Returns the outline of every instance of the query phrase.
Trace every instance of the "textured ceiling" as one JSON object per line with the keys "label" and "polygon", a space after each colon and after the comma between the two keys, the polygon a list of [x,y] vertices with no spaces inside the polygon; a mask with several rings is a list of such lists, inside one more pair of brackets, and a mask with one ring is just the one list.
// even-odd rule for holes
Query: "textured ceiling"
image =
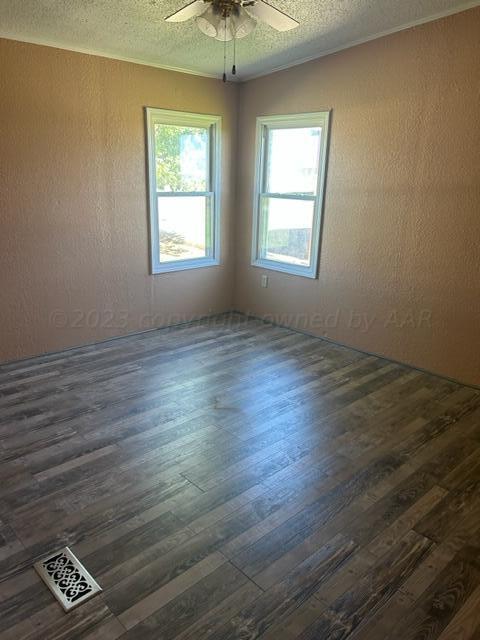
{"label": "textured ceiling", "polygon": [[[63,48],[84,51],[163,67],[179,69],[201,74],[218,76],[223,67],[223,44],[201,34],[192,21],[179,24],[165,23],[163,18],[185,4],[188,0],[0,0],[0,36],[8,38],[51,45]],[[237,44],[237,55],[240,78],[246,78],[261,74],[336,50],[407,26],[478,5],[480,1],[450,0],[270,0],[271,4],[290,14],[301,23],[297,29],[281,34],[261,23],[252,34]]]}

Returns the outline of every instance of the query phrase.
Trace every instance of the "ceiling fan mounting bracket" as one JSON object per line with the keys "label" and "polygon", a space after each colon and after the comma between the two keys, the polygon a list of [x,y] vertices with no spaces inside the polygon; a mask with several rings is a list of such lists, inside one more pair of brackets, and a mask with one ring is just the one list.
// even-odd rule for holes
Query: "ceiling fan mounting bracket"
{"label": "ceiling fan mounting bracket", "polygon": [[211,4],[213,10],[216,14],[220,15],[224,18],[227,18],[233,15],[239,15],[241,7],[251,7],[256,4],[256,0],[204,0],[205,4]]}

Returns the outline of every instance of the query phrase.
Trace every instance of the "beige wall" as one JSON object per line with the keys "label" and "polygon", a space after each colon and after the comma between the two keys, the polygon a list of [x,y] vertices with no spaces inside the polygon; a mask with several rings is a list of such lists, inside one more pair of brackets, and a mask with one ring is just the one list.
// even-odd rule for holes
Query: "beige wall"
{"label": "beige wall", "polygon": [[[480,381],[480,8],[392,35],[285,71],[251,81],[242,88],[240,110],[240,171],[238,183],[236,300],[236,309],[272,319],[366,350],[479,385]],[[255,118],[260,115],[316,111],[324,108],[333,109],[331,142],[319,279],[315,281],[250,267]],[[262,272],[271,276],[268,290],[260,287]]]}
{"label": "beige wall", "polygon": [[[232,303],[231,223],[233,198],[232,161],[236,131],[236,96],[239,87],[208,79],[29,44],[0,40],[0,361],[59,349],[229,309]],[[223,178],[222,263],[220,267],[149,276],[145,164],[144,105],[156,107],[223,115]]]}

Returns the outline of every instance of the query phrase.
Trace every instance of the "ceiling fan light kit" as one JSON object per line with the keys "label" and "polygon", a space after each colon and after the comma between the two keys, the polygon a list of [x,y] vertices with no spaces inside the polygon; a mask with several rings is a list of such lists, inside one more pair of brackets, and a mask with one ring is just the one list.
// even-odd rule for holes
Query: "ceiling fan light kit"
{"label": "ceiling fan light kit", "polygon": [[208,36],[223,42],[242,38],[247,36],[253,31],[256,26],[256,22],[240,4],[237,9],[227,16],[215,9],[215,7],[212,3],[209,8],[202,14],[196,17],[195,21],[199,30]]}
{"label": "ceiling fan light kit", "polygon": [[272,6],[262,0],[194,0],[173,14],[164,18],[168,22],[183,22],[193,18],[199,30],[206,35],[224,43],[224,70],[223,79],[226,83],[226,43],[233,40],[234,46],[234,56],[232,74],[236,75],[236,54],[235,41],[245,37],[252,33],[256,26],[258,21],[268,24],[278,31],[287,31],[298,26],[298,22],[286,14]]}

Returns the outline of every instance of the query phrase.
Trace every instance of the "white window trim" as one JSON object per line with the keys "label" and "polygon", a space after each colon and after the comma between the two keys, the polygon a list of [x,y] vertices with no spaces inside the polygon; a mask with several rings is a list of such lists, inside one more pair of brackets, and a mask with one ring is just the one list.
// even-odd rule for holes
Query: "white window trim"
{"label": "white window trim", "polygon": [[[252,266],[306,277],[314,279],[318,277],[318,271],[326,176],[329,136],[330,111],[326,110],[321,112],[286,115],[258,117],[256,131],[256,159],[253,216],[252,251]],[[309,267],[268,260],[259,256],[260,231],[259,226],[261,221],[260,210],[261,195],[267,195],[263,190],[266,179],[266,135],[269,126],[277,128],[313,127],[318,126],[322,127],[317,195],[313,196],[267,193],[269,197],[288,199],[315,201],[312,232],[312,263]]]}
{"label": "white window trim", "polygon": [[[149,200],[150,266],[150,273],[153,275],[191,269],[220,265],[220,224],[221,176],[220,172],[221,162],[221,116],[210,115],[182,112],[145,107],[147,143],[147,161]],[[182,196],[206,195],[210,194],[212,198],[212,211],[211,220],[213,237],[212,256],[161,263],[159,257],[158,194],[156,182],[156,167],[154,137],[154,127],[155,123],[185,126],[211,126],[210,151],[209,191],[203,192],[181,192]],[[169,194],[162,192],[163,197]]]}

